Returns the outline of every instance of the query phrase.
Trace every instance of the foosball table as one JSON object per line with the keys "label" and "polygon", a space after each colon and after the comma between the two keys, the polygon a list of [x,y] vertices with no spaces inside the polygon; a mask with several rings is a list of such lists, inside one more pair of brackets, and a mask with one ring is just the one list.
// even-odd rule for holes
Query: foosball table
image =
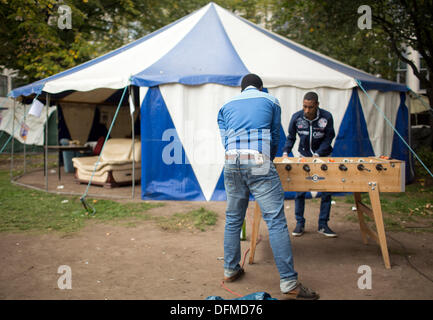
{"label": "foosball table", "polygon": [[[310,158],[280,157],[274,159],[274,164],[280,177],[284,191],[311,192],[353,192],[363,242],[367,244],[369,237],[375,240],[380,246],[385,266],[387,270],[391,268],[380,201],[380,192],[405,192],[405,162],[384,157],[352,157],[348,158],[336,157],[318,157]],[[256,202],[254,215],[249,263],[253,264],[261,218],[261,210]],[[371,209],[361,201],[361,192],[368,192],[371,204]],[[368,216],[374,221],[376,232],[369,228],[364,218],[364,214]]]}

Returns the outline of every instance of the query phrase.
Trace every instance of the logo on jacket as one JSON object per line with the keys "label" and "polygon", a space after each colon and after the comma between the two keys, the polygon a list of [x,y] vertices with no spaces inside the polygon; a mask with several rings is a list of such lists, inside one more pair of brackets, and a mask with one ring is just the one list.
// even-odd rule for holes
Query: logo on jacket
{"label": "logo on jacket", "polygon": [[306,121],[302,119],[298,119],[297,124],[297,128],[300,129],[307,129],[309,126],[307,122],[308,121]]}
{"label": "logo on jacket", "polygon": [[318,121],[318,126],[321,128],[325,128],[327,124],[327,120],[324,118],[320,118]]}
{"label": "logo on jacket", "polygon": [[324,133],[322,132],[313,132],[313,137],[319,139],[324,137]]}

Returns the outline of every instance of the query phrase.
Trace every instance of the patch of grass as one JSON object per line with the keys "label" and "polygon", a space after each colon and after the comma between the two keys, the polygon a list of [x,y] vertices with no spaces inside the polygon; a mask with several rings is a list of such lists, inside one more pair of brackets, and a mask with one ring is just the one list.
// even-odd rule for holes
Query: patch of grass
{"label": "patch of grass", "polygon": [[164,204],[162,203],[138,202],[140,203],[133,202],[129,203],[121,203],[110,200],[93,200],[89,199],[89,201],[96,210],[96,214],[93,216],[102,221],[115,220],[119,220],[127,218],[132,218],[142,220],[148,220],[153,219],[151,215],[145,212],[146,211],[153,208],[164,206]]}
{"label": "patch of grass", "polygon": [[346,215],[345,218],[346,221],[350,221],[351,222],[356,223],[358,222],[358,218],[357,215],[353,214],[349,214],[351,215]]}
{"label": "patch of grass", "polygon": [[95,215],[88,215],[77,196],[62,196],[24,188],[11,184],[9,180],[9,172],[0,170],[0,232],[25,232],[44,233],[54,231],[64,233],[72,233],[78,231],[89,221],[94,221],[118,223],[130,228],[136,227],[140,221],[153,221],[161,228],[168,231],[191,230],[205,231],[211,226],[216,224],[217,214],[202,207],[185,213],[176,213],[169,217],[152,215],[146,211],[150,209],[164,206],[164,203],[142,202],[132,202],[122,203],[110,200],[86,198],[86,202],[96,209]]}
{"label": "patch of grass", "polygon": [[[382,210],[384,218],[384,222],[386,230],[395,231],[424,232],[433,232],[433,186],[427,186],[421,180],[406,186],[406,191],[401,193],[381,193],[380,196]],[[368,193],[362,193],[361,198],[363,203],[371,207],[371,205]],[[346,195],[344,201],[346,203],[350,203],[354,204],[354,200],[353,195]],[[349,221],[358,221],[356,215],[350,214],[345,217]],[[365,217],[367,221],[372,220],[368,217]]]}
{"label": "patch of grass", "polygon": [[[36,169],[44,169],[44,153],[29,153],[26,157],[26,168],[27,172]],[[15,153],[14,157],[13,176],[15,177],[24,173],[24,157],[23,153]],[[0,154],[0,170],[10,171],[11,158],[10,154]],[[52,153],[52,152],[48,154],[48,168],[57,168],[58,158],[58,153]]]}
{"label": "patch of grass", "polygon": [[[432,171],[433,165],[433,152],[429,146],[424,146],[417,150],[417,153],[419,157],[423,162],[426,167],[431,171]],[[429,174],[418,160],[415,160],[414,163],[415,171],[417,176],[424,177],[429,177]]]}
{"label": "patch of grass", "polygon": [[145,202],[124,204],[109,200],[102,200],[86,199],[96,210],[96,215],[87,215],[81,204],[79,197],[56,195],[15,186],[9,182],[9,173],[4,171],[0,171],[0,232],[16,232],[25,231],[40,232],[57,231],[65,233],[75,232],[82,228],[88,220],[101,221],[113,221],[134,218],[134,220],[148,220],[152,218],[146,211],[152,208],[163,206],[163,203],[151,203]]}
{"label": "patch of grass", "polygon": [[176,213],[169,217],[160,217],[156,220],[158,225],[165,230],[174,231],[178,231],[182,229],[206,231],[208,227],[216,224],[217,218],[217,214],[214,212],[201,207],[200,209],[187,212],[188,213]]}

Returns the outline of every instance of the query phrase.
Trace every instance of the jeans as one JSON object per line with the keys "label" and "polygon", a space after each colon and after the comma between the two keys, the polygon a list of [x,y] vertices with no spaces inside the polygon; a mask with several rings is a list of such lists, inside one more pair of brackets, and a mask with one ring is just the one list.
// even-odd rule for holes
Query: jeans
{"label": "jeans", "polygon": [[[323,226],[326,226],[329,220],[330,215],[331,203],[331,197],[332,193],[326,192],[321,192],[321,201],[319,219],[318,224],[319,228]],[[306,192],[296,192],[295,203],[295,216],[297,223],[303,226],[305,225],[304,213],[305,205],[305,200]]]}
{"label": "jeans", "polygon": [[239,154],[235,160],[226,160],[224,168],[224,180],[227,197],[226,219],[224,237],[224,272],[226,276],[230,276],[241,268],[239,264],[241,257],[240,234],[249,200],[249,193],[251,192],[260,208],[269,232],[269,238],[275,262],[280,275],[280,287],[283,292],[288,292],[297,286],[297,273],[294,269],[294,265],[291,244],[284,211],[284,192],[277,172],[273,163],[266,159],[263,165],[257,165],[254,160],[239,160]]}

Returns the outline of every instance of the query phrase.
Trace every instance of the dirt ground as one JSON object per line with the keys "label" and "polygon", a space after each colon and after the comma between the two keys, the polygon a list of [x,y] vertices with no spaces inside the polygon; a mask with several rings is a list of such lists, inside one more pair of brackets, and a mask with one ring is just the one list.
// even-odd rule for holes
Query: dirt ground
{"label": "dirt ground", "polygon": [[[223,265],[224,202],[175,202],[167,201],[165,206],[152,209],[148,212],[153,215],[168,215],[203,207],[218,213],[218,223],[206,232],[192,231],[167,232],[161,229],[151,221],[144,221],[133,227],[120,224],[91,222],[82,230],[71,235],[52,233],[40,235],[26,233],[16,234],[0,233],[0,299],[146,299],[201,300],[214,295],[229,299],[238,297],[222,287]],[[392,269],[385,269],[379,246],[371,241],[367,246],[362,243],[358,224],[347,220],[346,214],[356,214],[351,211],[352,204],[347,204],[336,198],[337,204],[332,206],[330,226],[340,235],[332,240],[316,233],[319,202],[307,201],[305,216],[307,220],[306,233],[301,237],[291,237],[295,264],[301,282],[319,292],[321,299],[433,299],[433,283],[425,278],[420,272],[433,279],[433,233],[418,233],[386,232]],[[253,265],[245,263],[246,275],[237,282],[226,284],[227,288],[241,295],[264,291],[278,299],[286,299],[279,291],[279,277],[270,248],[266,225],[262,221],[260,233],[262,239],[257,248]],[[62,180],[57,182],[57,172],[50,172],[49,183],[53,191],[78,192],[86,186],[73,184],[72,175],[62,174]],[[70,266],[72,273],[72,289],[59,290],[58,283],[59,276],[58,268],[63,265]],[[362,276],[357,269],[363,265],[370,266],[372,273],[372,289],[358,289],[358,279]],[[294,201],[286,201],[286,213],[290,232],[294,227]],[[242,254],[250,247],[252,208],[247,218],[247,241],[242,241]],[[24,182],[37,181],[43,187],[43,180],[35,173],[18,180]],[[114,195],[130,196],[131,188],[108,189]],[[97,188],[88,193],[107,192],[107,189]],[[139,199],[140,186],[135,197]],[[56,188],[63,184],[63,189]]]}

